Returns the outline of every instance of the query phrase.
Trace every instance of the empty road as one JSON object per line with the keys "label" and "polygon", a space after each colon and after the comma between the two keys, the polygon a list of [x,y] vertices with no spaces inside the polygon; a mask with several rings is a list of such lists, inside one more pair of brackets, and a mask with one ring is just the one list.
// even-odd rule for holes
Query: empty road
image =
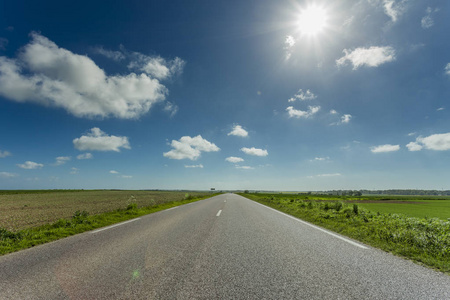
{"label": "empty road", "polygon": [[225,194],[219,196],[170,209],[112,226],[77,235],[41,246],[0,257],[0,299],[450,299],[450,276],[433,271],[384,252],[325,231],[234,194]]}

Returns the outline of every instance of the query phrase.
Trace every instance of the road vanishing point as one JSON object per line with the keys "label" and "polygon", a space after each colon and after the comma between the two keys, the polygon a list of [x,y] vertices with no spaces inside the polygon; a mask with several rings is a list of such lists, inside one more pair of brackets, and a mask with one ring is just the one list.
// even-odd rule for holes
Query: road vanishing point
{"label": "road vanishing point", "polygon": [[437,272],[289,216],[235,194],[224,194],[113,225],[0,257],[0,299],[278,299],[450,299],[450,276]]}

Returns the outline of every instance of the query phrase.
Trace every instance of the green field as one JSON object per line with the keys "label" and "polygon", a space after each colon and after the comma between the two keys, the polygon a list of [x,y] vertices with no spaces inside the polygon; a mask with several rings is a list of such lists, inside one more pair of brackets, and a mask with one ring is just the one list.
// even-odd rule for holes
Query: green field
{"label": "green field", "polygon": [[359,206],[371,211],[383,213],[397,213],[404,214],[408,216],[420,218],[439,218],[445,220],[450,219],[450,200],[412,200],[406,201],[384,200],[377,203],[373,203],[363,202],[358,203]]}

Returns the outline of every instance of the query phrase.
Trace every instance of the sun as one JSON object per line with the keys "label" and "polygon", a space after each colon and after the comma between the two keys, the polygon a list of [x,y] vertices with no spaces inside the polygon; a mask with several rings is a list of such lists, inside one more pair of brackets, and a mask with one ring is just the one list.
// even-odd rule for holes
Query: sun
{"label": "sun", "polygon": [[321,32],[325,28],[327,24],[327,14],[324,8],[314,5],[312,5],[301,11],[299,16],[298,27],[302,34],[310,36],[314,36]]}

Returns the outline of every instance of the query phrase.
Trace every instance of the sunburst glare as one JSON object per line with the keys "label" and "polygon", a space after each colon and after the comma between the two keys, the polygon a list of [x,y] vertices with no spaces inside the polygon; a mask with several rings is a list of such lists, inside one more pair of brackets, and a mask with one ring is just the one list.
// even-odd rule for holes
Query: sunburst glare
{"label": "sunburst glare", "polygon": [[313,36],[317,35],[319,33],[326,27],[328,18],[325,9],[316,5],[311,5],[305,9],[301,11],[298,23],[298,27],[302,34]]}

